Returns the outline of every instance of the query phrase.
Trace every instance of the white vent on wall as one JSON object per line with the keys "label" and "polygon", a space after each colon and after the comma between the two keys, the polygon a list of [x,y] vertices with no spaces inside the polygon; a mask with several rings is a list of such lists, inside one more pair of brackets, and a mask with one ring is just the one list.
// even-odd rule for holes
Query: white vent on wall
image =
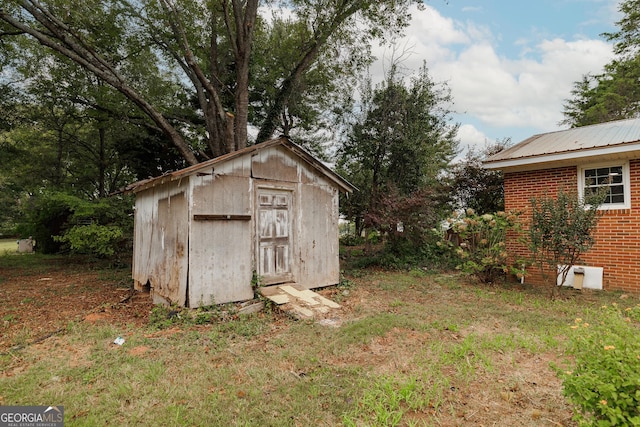
{"label": "white vent on wall", "polygon": [[[597,289],[602,290],[603,286],[603,267],[583,266],[572,266],[569,272],[568,272],[566,281],[564,285],[566,286],[573,287],[574,282],[575,278],[574,269],[583,270],[584,272],[582,287],[590,289]],[[557,284],[559,285],[561,279],[559,276]],[[561,266],[558,266],[558,271],[560,271]]]}

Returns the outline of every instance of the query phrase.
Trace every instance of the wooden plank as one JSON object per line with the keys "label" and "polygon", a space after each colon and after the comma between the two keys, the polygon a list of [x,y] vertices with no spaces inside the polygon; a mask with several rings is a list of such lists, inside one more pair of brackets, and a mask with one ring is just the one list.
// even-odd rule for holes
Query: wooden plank
{"label": "wooden plank", "polygon": [[162,198],[157,192],[157,223],[153,224],[155,237],[155,242],[152,249],[153,276],[156,280],[151,280],[154,293],[172,303],[185,306],[186,297],[188,270],[188,205],[185,191]]}
{"label": "wooden plank", "polygon": [[289,285],[282,285],[263,287],[259,289],[260,293],[267,298],[279,305],[283,311],[288,312],[298,318],[302,319],[315,318],[317,315],[323,317],[332,311],[332,309],[340,308],[340,305],[308,289],[304,289],[298,284],[291,284]]}
{"label": "wooden plank", "polygon": [[298,182],[298,159],[289,151],[278,147],[262,150],[252,156],[252,175],[254,178],[292,182]]}
{"label": "wooden plank", "polygon": [[288,295],[284,294],[275,294],[277,295],[273,295],[266,297],[279,305],[284,304],[290,302]]}
{"label": "wooden plank", "polygon": [[193,219],[197,221],[220,220],[237,220],[248,221],[252,219],[251,215],[224,214],[194,214]]}
{"label": "wooden plank", "polygon": [[[209,181],[204,176],[205,181],[193,188],[193,195],[191,231],[189,246],[190,257],[189,280],[189,307],[248,300],[254,296],[251,281],[253,270],[253,228],[251,220],[227,220],[226,216],[232,214],[239,218],[252,217],[251,200],[251,182],[248,177],[224,175],[217,175]],[[219,220],[196,220],[195,215],[226,217]]]}
{"label": "wooden plank", "polygon": [[296,281],[309,289],[334,285],[339,282],[340,273],[338,228],[339,224],[338,211],[338,191],[334,188],[310,183],[303,186],[297,193],[300,209],[296,217],[298,221],[297,230],[297,257],[305,261],[296,263],[293,273]]}

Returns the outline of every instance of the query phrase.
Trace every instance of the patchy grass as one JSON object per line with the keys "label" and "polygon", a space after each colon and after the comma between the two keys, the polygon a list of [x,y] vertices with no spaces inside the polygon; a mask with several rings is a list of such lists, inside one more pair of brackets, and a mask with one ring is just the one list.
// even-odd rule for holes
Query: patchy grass
{"label": "patchy grass", "polygon": [[15,239],[0,239],[0,255],[17,253],[17,240]]}
{"label": "patchy grass", "polygon": [[[357,277],[347,277],[350,286],[325,289],[324,296],[340,301],[342,308],[334,314],[341,322],[341,327],[330,327],[311,322],[290,320],[275,309],[247,317],[210,315],[205,322],[177,321],[141,302],[118,303],[127,272],[106,270],[94,266],[82,272],[78,265],[42,258],[39,266],[27,261],[23,266],[0,264],[1,319],[11,341],[0,347],[0,405],[64,405],[68,425],[127,425],[344,426],[573,425],[572,410],[563,397],[560,382],[549,365],[563,359],[567,329],[581,313],[614,301],[631,307],[639,302],[637,297],[605,292],[564,292],[562,300],[549,301],[546,291],[518,285],[491,288],[472,285],[456,275],[360,271]],[[40,340],[46,330],[31,333],[29,319],[53,303],[69,313],[47,326],[60,332]],[[113,292],[113,301],[93,300],[94,307],[79,302]],[[45,306],[36,306],[41,294],[48,295]],[[126,339],[123,346],[112,344],[118,335]],[[20,324],[22,336],[8,333]],[[35,283],[32,293],[19,293]],[[76,298],[77,311],[69,298]]]}

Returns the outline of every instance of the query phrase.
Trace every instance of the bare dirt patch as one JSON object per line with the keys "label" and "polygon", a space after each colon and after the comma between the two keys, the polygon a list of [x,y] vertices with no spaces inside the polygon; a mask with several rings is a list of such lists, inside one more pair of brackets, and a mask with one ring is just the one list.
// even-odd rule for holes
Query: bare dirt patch
{"label": "bare dirt patch", "polygon": [[133,292],[126,282],[122,280],[122,275],[109,277],[99,271],[70,271],[63,265],[54,264],[45,270],[38,273],[28,273],[9,270],[0,271],[1,280],[0,285],[0,329],[2,333],[0,340],[0,352],[16,346],[22,346],[37,342],[64,329],[70,321],[106,322],[118,325],[130,324],[145,325],[152,307],[149,295]]}

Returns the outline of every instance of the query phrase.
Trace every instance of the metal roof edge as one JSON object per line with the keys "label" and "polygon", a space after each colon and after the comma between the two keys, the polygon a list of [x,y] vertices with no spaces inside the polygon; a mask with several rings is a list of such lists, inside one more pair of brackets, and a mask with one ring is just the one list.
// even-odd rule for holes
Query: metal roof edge
{"label": "metal roof edge", "polygon": [[596,148],[562,152],[529,157],[494,161],[484,161],[481,166],[486,169],[507,169],[511,168],[533,166],[537,164],[565,162],[599,156],[609,156],[619,154],[629,154],[635,152],[640,153],[640,140],[635,142]]}
{"label": "metal roof edge", "polygon": [[123,189],[122,193],[126,194],[131,193],[137,193],[154,186],[181,179],[187,176],[190,176],[202,170],[226,161],[267,148],[280,145],[292,152],[307,163],[328,177],[345,192],[352,192],[358,189],[320,161],[301,146],[295,143],[289,138],[284,136],[280,136],[239,150],[234,151],[200,163],[186,167],[177,171],[172,171],[160,176],[146,179],[130,184]]}

